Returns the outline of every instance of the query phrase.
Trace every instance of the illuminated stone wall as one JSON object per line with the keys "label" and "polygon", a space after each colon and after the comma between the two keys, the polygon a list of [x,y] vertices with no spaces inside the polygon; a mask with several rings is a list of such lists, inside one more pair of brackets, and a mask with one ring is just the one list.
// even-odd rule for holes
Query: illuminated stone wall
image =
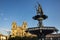
{"label": "illuminated stone wall", "polygon": [[0,34],[0,40],[7,40],[7,36]]}
{"label": "illuminated stone wall", "polygon": [[30,37],[37,36],[28,32],[26,32],[27,28],[27,23],[25,22],[23,22],[22,26],[17,26],[16,22],[13,22],[12,24],[12,28],[11,31],[12,29],[11,33],[12,37],[18,36],[22,37],[27,36],[27,37],[32,36]]}

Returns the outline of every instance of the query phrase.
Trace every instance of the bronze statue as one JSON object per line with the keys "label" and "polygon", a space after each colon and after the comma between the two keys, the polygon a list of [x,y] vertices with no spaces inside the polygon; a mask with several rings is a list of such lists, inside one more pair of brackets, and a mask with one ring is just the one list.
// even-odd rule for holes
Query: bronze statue
{"label": "bronze statue", "polygon": [[37,15],[43,15],[43,12],[40,4],[38,4]]}

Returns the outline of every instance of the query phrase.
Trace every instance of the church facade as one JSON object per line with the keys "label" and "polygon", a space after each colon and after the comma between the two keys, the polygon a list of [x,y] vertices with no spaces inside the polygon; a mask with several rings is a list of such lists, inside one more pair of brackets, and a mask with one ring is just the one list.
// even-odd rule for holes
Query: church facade
{"label": "church facade", "polygon": [[22,37],[26,36],[27,37],[34,37],[37,36],[28,32],[26,32],[27,28],[27,23],[25,22],[23,22],[22,26],[17,26],[17,23],[15,22],[13,22],[12,25],[11,33],[12,37],[18,36]]}

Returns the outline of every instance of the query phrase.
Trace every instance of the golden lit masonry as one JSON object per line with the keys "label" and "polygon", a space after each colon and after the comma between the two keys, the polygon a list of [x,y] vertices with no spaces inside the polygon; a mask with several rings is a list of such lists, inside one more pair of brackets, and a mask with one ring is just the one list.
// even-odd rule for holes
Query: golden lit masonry
{"label": "golden lit masonry", "polygon": [[28,32],[26,32],[27,28],[27,23],[25,22],[23,22],[22,26],[17,26],[17,23],[16,22],[12,22],[12,26],[11,33],[12,37],[18,36],[22,37],[26,36],[27,37],[31,37],[29,36],[34,37],[35,37],[37,36]]}

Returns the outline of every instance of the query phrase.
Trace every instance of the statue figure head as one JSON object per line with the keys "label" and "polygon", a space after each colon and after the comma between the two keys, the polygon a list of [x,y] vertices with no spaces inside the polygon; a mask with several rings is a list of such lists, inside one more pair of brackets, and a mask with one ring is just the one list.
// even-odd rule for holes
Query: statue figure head
{"label": "statue figure head", "polygon": [[37,14],[38,15],[43,15],[43,13],[41,5],[38,3]]}

